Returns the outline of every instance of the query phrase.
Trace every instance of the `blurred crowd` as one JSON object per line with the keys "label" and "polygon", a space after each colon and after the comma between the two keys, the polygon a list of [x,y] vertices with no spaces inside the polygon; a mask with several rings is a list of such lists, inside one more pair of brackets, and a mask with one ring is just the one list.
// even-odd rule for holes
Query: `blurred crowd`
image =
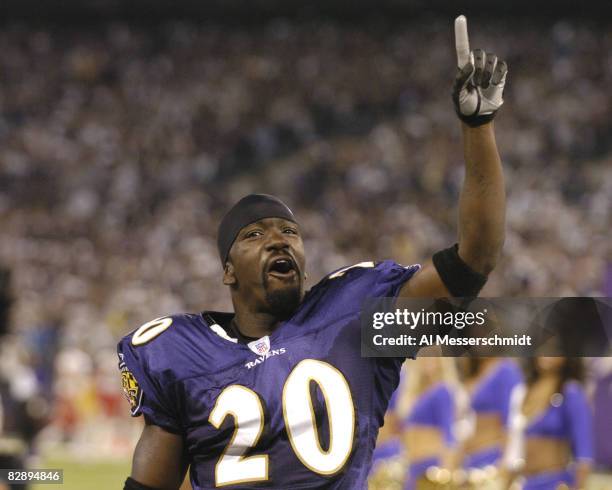
{"label": "blurred crowd", "polygon": [[[449,96],[455,70],[451,21],[433,18],[416,22],[349,24],[323,21],[298,23],[280,20],[248,26],[178,22],[140,26],[116,23],[77,27],[7,23],[0,30],[0,262],[13,271],[12,337],[8,337],[11,369],[21,364],[32,382],[24,389],[40,397],[34,413],[50,415],[57,440],[91,440],[76,429],[97,418],[123,420],[118,376],[114,371],[114,347],[119,336],[151,319],[174,312],[230,308],[229,296],[221,285],[221,270],[215,244],[217,222],[229,205],[247,192],[278,194],[291,206],[304,230],[310,285],[335,268],[365,260],[392,258],[403,263],[416,263],[456,241],[457,202],[464,172],[460,128]],[[547,24],[523,21],[511,25],[475,19],[470,26],[472,46],[496,52],[509,63],[509,80],[496,128],[508,189],[508,225],[504,257],[482,294],[493,296],[533,296],[612,295],[612,103],[608,92],[612,82],[612,31],[604,26],[562,22]],[[126,439],[123,427],[108,444],[110,453]]]}

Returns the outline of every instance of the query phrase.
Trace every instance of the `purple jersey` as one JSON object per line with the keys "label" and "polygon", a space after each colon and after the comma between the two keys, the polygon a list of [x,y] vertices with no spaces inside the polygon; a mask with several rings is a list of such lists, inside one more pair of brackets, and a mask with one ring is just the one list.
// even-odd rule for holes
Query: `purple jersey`
{"label": "purple jersey", "polygon": [[366,297],[395,297],[403,284],[419,270],[419,266],[404,267],[389,260],[376,264],[368,262],[332,273],[310,290],[291,319],[283,323],[269,336],[244,344],[229,337],[222,326],[232,315],[213,313],[175,315],[151,321],[123,338],[118,346],[124,389],[130,401],[133,416],[144,414],[149,421],[183,437],[190,466],[190,477],[194,490],[218,488],[287,488],[365,489],[374,445],[390,398],[398,383],[402,358],[362,358],[360,354],[360,309]]}

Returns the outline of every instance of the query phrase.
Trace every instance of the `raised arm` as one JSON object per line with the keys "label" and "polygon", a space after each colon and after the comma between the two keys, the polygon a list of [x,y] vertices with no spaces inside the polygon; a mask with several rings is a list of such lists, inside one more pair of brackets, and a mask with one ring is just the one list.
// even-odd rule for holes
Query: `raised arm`
{"label": "raised arm", "polygon": [[146,424],[134,452],[131,475],[127,481],[124,490],[178,490],[184,478],[187,466],[184,456],[184,450],[182,438],[178,435],[166,431],[159,426]]}
{"label": "raised arm", "polygon": [[476,296],[486,281],[486,277],[494,268],[499,258],[504,240],[505,218],[505,193],[502,167],[496,144],[492,119],[503,102],[502,96],[507,72],[506,62],[498,61],[496,55],[479,50],[470,51],[465,17],[460,15],[455,22],[455,36],[458,68],[453,90],[453,100],[457,114],[462,121],[465,167],[465,176],[459,204],[458,246],[437,253],[403,288],[400,295],[410,297]]}
{"label": "raised arm", "polygon": [[463,132],[465,167],[465,179],[461,193],[459,204],[458,243],[458,253],[465,263],[477,272],[487,275],[494,269],[501,253],[505,232],[505,193],[503,173],[494,135],[493,123],[490,122],[478,127],[470,127],[463,122],[462,126]]}

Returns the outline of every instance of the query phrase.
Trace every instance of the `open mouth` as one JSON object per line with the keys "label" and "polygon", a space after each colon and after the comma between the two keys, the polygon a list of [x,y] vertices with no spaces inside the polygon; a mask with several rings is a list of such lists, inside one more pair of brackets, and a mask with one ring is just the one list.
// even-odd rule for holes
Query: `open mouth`
{"label": "open mouth", "polygon": [[274,276],[282,278],[287,278],[295,276],[297,273],[297,269],[294,262],[291,258],[287,257],[282,257],[273,260],[270,264],[268,268],[268,274]]}

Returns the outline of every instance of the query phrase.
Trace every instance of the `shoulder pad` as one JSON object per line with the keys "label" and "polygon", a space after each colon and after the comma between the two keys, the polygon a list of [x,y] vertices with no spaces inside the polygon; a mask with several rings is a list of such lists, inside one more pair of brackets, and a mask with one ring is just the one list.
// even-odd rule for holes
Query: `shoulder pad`
{"label": "shoulder pad", "polygon": [[353,269],[370,269],[376,267],[377,263],[373,261],[365,261],[353,265],[344,267],[333,272],[328,275],[326,279],[330,280],[342,277],[348,272]]}
{"label": "shoulder pad", "polygon": [[[181,334],[184,329],[193,325],[195,315],[187,314],[176,314],[174,315],[160,317],[150,321],[142,325],[125,336],[123,340],[129,340],[130,344],[137,347],[147,344],[159,338],[163,338],[167,336],[174,337]],[[161,337],[160,336],[167,331],[169,333]]]}
{"label": "shoulder pad", "polygon": [[121,339],[118,346],[118,352],[124,354],[126,363],[133,372],[135,363],[151,373],[164,373],[176,379],[191,375],[196,367],[194,360],[198,359],[202,360],[202,354],[207,352],[197,347],[206,345],[207,339],[204,333],[203,323],[199,315],[183,314],[178,314],[155,319],[144,324]]}

